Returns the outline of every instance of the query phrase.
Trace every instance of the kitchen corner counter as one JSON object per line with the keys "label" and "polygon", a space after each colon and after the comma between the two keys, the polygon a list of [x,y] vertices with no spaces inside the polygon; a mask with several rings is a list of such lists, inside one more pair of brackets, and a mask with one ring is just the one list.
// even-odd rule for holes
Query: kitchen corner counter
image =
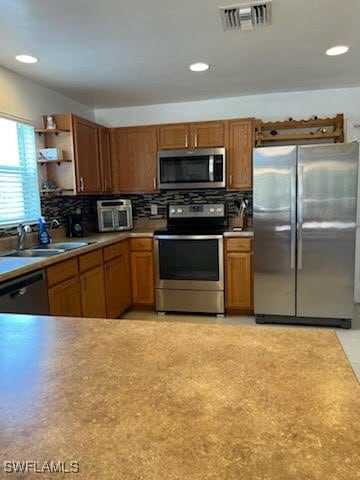
{"label": "kitchen corner counter", "polygon": [[241,231],[234,231],[231,227],[224,232],[224,237],[253,237],[254,235],[253,229],[251,228],[246,229]]}
{"label": "kitchen corner counter", "polygon": [[360,467],[358,444],[360,433],[360,403],[359,386],[334,332],[310,329],[191,324],[187,323],[65,318],[1,314],[0,319],[0,348],[3,373],[0,377],[1,469],[4,461],[35,461],[41,466],[47,461],[78,462],[79,470],[76,479],[118,480],[172,480],[269,479],[346,480],[358,478]]}
{"label": "kitchen corner counter", "polygon": [[[71,250],[49,257],[24,258],[22,257],[0,256],[0,282],[2,282],[33,271],[44,268],[54,264],[104,247],[128,238],[136,237],[153,237],[154,229],[143,227],[145,228],[135,228],[129,231],[123,232],[93,233],[88,236],[77,239],[89,242],[94,242],[89,245]],[[68,241],[74,241],[74,239],[58,237],[55,242]]]}

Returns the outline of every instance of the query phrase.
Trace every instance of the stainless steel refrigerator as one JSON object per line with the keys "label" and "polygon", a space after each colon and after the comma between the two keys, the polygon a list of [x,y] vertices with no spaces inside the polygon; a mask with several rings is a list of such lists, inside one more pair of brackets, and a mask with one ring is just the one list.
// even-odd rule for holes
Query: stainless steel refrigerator
{"label": "stainless steel refrigerator", "polygon": [[253,194],[254,256],[254,308],[257,323],[285,323],[338,326],[351,329],[354,300],[354,278],[357,184],[359,151],[358,142],[348,144],[327,144],[296,146],[262,147],[254,149]]}

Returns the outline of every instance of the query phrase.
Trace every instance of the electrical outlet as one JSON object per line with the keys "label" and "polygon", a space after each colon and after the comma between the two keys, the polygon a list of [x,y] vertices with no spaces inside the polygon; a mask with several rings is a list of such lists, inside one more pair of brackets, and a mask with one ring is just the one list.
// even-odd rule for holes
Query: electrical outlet
{"label": "electrical outlet", "polygon": [[154,204],[152,204],[150,205],[151,209],[151,215],[157,215],[158,213],[158,205]]}

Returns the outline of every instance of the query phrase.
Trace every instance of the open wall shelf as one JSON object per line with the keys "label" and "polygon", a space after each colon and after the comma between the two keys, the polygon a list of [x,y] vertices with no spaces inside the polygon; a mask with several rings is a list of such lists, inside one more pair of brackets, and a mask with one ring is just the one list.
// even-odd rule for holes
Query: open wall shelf
{"label": "open wall shelf", "polygon": [[290,119],[286,121],[266,122],[259,120],[255,120],[255,146],[263,146],[270,142],[283,142],[281,144],[305,141],[317,142],[330,141],[337,143],[344,142],[344,125],[343,114],[339,114],[332,118],[313,118],[306,120],[294,120]]}

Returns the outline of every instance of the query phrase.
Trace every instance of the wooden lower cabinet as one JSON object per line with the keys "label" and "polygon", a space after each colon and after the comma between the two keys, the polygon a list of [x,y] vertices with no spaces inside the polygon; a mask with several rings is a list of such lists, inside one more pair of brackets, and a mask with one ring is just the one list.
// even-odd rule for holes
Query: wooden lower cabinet
{"label": "wooden lower cabinet", "polygon": [[50,314],[56,316],[70,316],[77,317],[82,315],[80,284],[79,277],[76,276],[51,287],[48,290]]}
{"label": "wooden lower cabinet", "polygon": [[104,266],[105,296],[106,302],[106,314],[107,318],[116,318],[128,308],[131,306],[132,302],[131,280],[130,263],[128,241],[124,241],[119,245],[119,249],[114,248],[113,246],[109,247],[108,251],[113,250],[115,257],[106,262]]}
{"label": "wooden lower cabinet", "polygon": [[227,310],[236,310],[249,312],[253,312],[253,263],[252,240],[248,239],[228,239],[225,243],[225,301]]}
{"label": "wooden lower cabinet", "polygon": [[117,318],[133,304],[141,306],[153,306],[155,302],[155,293],[153,251],[153,238],[141,238],[126,239],[108,246],[50,266],[47,271],[49,303],[51,315],[66,316],[79,316],[97,318]]}
{"label": "wooden lower cabinet", "polygon": [[153,258],[153,242],[151,238],[133,238],[130,243],[131,247],[131,265],[132,281],[133,303],[137,305],[145,305],[149,306],[154,305],[155,301],[154,265]]}
{"label": "wooden lower cabinet", "polygon": [[80,275],[81,291],[82,315],[85,317],[102,318],[106,318],[105,296],[104,291],[104,280],[103,267],[99,266],[95,268],[85,272]]}

